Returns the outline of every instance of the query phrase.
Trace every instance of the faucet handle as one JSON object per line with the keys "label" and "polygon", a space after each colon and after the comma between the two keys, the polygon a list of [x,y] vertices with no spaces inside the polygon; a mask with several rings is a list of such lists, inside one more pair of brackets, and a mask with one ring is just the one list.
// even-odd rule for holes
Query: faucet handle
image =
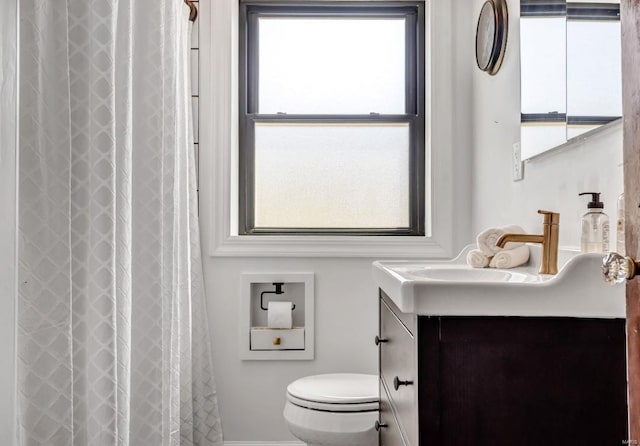
{"label": "faucet handle", "polygon": [[546,224],[557,225],[559,224],[560,214],[552,211],[540,210],[538,210],[537,213],[543,215],[544,220],[543,223]]}

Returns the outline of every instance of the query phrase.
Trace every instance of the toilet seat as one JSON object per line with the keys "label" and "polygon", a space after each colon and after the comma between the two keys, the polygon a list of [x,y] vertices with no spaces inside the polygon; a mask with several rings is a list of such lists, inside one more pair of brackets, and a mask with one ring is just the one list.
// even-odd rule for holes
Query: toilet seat
{"label": "toilet seat", "polygon": [[355,374],[342,373],[344,374],[329,374],[309,376],[293,381],[287,388],[287,400],[294,405],[310,409],[331,412],[360,412],[377,411],[379,407],[378,379],[375,375]]}
{"label": "toilet seat", "polygon": [[287,401],[297,406],[304,408],[329,412],[360,412],[377,411],[379,408],[379,402],[349,404],[350,403],[324,403],[305,400],[297,398],[287,393]]}
{"label": "toilet seat", "polygon": [[374,375],[348,374],[327,374],[305,377],[293,382],[287,388],[287,401],[284,408],[283,415],[289,429],[294,436],[309,446],[370,446],[379,444],[379,434],[374,425],[379,417],[378,377]]}

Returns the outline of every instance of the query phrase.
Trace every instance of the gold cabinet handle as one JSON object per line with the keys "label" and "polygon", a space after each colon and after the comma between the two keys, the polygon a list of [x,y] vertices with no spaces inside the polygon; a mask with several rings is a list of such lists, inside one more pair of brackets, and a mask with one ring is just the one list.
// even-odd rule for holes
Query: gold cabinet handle
{"label": "gold cabinet handle", "polygon": [[279,337],[274,337],[272,340],[272,344],[275,345],[281,345],[281,338]]}

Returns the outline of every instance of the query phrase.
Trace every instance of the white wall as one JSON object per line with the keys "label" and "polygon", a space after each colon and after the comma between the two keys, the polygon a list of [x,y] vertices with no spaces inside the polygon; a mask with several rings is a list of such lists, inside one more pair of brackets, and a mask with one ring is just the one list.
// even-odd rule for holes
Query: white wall
{"label": "white wall", "polygon": [[[377,329],[376,290],[371,278],[370,265],[373,259],[253,258],[213,258],[205,255],[205,272],[215,368],[225,439],[229,441],[257,441],[292,440],[282,418],[286,385],[295,378],[311,374],[342,371],[377,373],[377,352],[373,342]],[[619,130],[608,131],[585,143],[572,146],[564,151],[527,163],[524,182],[513,182],[511,175],[511,144],[519,139],[519,51],[518,21],[519,1],[509,0],[510,24],[507,52],[502,69],[496,76],[489,76],[476,68],[474,43],[477,17],[483,0],[456,0],[451,3],[452,19],[442,27],[453,36],[451,42],[435,42],[441,63],[448,60],[453,66],[455,128],[453,146],[457,169],[452,181],[456,183],[455,206],[459,209],[472,208],[472,220],[461,219],[453,223],[461,244],[472,240],[473,235],[487,226],[516,222],[530,231],[539,231],[541,222],[537,208],[561,212],[561,245],[573,246],[579,245],[579,220],[586,203],[576,193],[588,190],[602,191],[608,214],[614,217],[615,199],[622,188],[621,159],[621,136]],[[237,343],[240,276],[242,272],[300,272],[310,271],[316,273],[316,358],[312,361],[242,361],[238,359]],[[208,247],[211,235],[207,221],[203,221],[203,246]],[[201,199],[201,208],[210,205]],[[444,4],[450,0],[432,0]]]}
{"label": "white wall", "polygon": [[[373,341],[377,331],[377,291],[371,279],[371,261],[364,259],[286,259],[208,258],[205,265],[209,317],[213,344],[214,363],[225,440],[262,441],[293,439],[287,431],[282,415],[287,384],[293,380],[306,375],[333,372],[377,373],[377,350]],[[315,361],[241,361],[238,357],[238,312],[240,293],[240,275],[244,272],[315,272]]]}
{"label": "white wall", "polygon": [[15,199],[16,163],[16,105],[17,95],[16,84],[17,56],[16,49],[17,39],[16,0],[0,2],[0,210],[0,359],[0,396],[0,444],[9,446],[14,444],[14,428],[15,424],[14,411],[14,315],[15,290],[15,257],[16,203]]}
{"label": "white wall", "polygon": [[[344,371],[377,373],[377,351],[372,340],[377,332],[377,292],[370,273],[371,259],[325,258],[243,258],[211,257],[204,255],[205,273],[215,369],[224,434],[227,441],[273,441],[293,440],[282,418],[286,385],[296,378],[311,374]],[[561,244],[578,246],[579,240],[579,217],[585,206],[584,200],[577,197],[577,193],[589,189],[602,191],[610,215],[622,184],[620,132],[610,132],[585,143],[527,164],[524,181],[515,183],[511,180],[511,144],[519,139],[519,109],[518,1],[509,0],[510,30],[506,56],[501,70],[494,78],[476,69],[474,48],[476,21],[483,0],[433,0],[437,5],[451,4],[451,18],[440,24],[445,34],[433,41],[438,63],[452,63],[455,94],[453,112],[456,126],[453,132],[453,153],[457,168],[452,180],[455,184],[455,206],[464,215],[467,208],[472,207],[472,221],[461,219],[454,222],[459,248],[484,226],[518,222],[531,231],[539,231],[541,218],[535,213],[538,208],[555,210],[561,212]],[[304,272],[315,272],[316,291],[316,352],[314,361],[241,361],[238,357],[238,314],[241,272]],[[203,219],[203,247],[210,247],[211,229]],[[207,201],[201,199],[201,215],[209,215]]]}
{"label": "white wall", "polygon": [[[520,101],[519,96],[519,0],[508,0],[509,16],[509,32],[507,50],[502,68],[496,76],[490,76],[477,69],[473,70],[472,106],[473,114],[473,186],[472,225],[474,234],[489,226],[516,223],[521,225],[529,232],[540,233],[542,218],[537,213],[538,209],[552,210],[560,213],[560,245],[580,247],[580,217],[586,210],[586,197],[578,197],[578,193],[588,191],[602,192],[606,212],[614,221],[616,213],[616,199],[623,189],[622,165],[622,131],[620,124],[590,139],[526,163],[524,181],[512,182],[512,144],[519,140]],[[469,5],[468,27],[475,30],[476,20],[484,0],[462,0]],[[615,247],[615,237],[612,233],[611,247]],[[474,60],[470,59],[467,64],[473,64]]]}
{"label": "white wall", "polygon": [[[246,258],[210,257],[206,255],[212,234],[207,218],[209,214],[206,186],[202,186],[200,203],[208,309],[219,401],[225,441],[278,441],[295,440],[288,432],[282,416],[287,384],[300,377],[312,374],[347,371],[377,374],[378,356],[373,340],[378,330],[377,290],[371,277],[371,258]],[[238,356],[238,313],[242,272],[315,272],[315,359],[311,361],[241,361]],[[456,52],[459,38],[468,39],[472,30],[465,30],[463,34],[451,33],[461,22],[448,12],[436,24],[442,29],[436,37],[434,55],[437,64],[451,64],[455,86],[454,104],[451,110],[457,125],[453,132],[453,155],[457,165],[456,173],[449,179],[454,185],[454,203],[459,215],[467,216],[453,222],[456,241],[454,249],[459,250],[470,238],[470,164],[469,160],[471,115],[468,99],[471,89],[471,69],[462,69],[468,56],[468,47],[461,53]],[[449,0],[434,0],[440,8],[448,11]],[[201,172],[201,178],[206,184],[208,172]],[[210,148],[202,146],[201,153],[205,156]]]}

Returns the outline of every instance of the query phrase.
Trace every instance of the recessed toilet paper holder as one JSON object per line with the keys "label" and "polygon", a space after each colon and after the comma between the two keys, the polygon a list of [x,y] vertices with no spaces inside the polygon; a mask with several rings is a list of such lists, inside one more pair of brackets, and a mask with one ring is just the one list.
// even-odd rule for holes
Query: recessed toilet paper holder
{"label": "recessed toilet paper holder", "polygon": [[[265,291],[261,292],[260,297],[260,306],[262,310],[266,311],[269,309],[264,306],[263,300],[264,294],[274,294],[279,295],[284,293],[283,289],[284,283],[280,282],[272,284],[276,287],[274,291]],[[295,304],[292,304],[292,310],[295,310],[296,307]]]}

